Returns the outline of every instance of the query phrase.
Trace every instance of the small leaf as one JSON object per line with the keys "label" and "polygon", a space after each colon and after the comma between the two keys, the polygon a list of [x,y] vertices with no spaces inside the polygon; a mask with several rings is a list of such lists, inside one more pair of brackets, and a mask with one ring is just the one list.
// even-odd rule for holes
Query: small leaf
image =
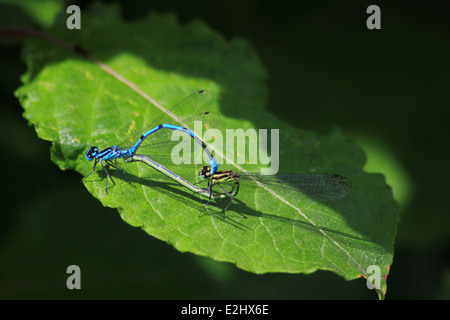
{"label": "small leaf", "polygon": [[[386,277],[393,259],[395,234],[399,218],[397,205],[383,176],[362,172],[365,159],[362,150],[336,130],[321,138],[283,123],[264,111],[266,74],[256,54],[244,40],[226,41],[199,21],[180,26],[172,15],[152,15],[142,20],[128,23],[120,20],[117,8],[96,4],[83,14],[83,23],[81,32],[68,32],[61,17],[50,33],[68,42],[81,44],[94,59],[86,59],[55,45],[36,39],[27,41],[24,54],[29,69],[23,79],[24,85],[16,92],[25,110],[24,115],[35,127],[39,137],[52,142],[52,160],[63,169],[73,169],[85,176],[92,170],[92,163],[86,162],[85,153],[92,144],[105,148],[116,144],[130,134],[130,128],[142,129],[158,111],[151,98],[164,107],[170,107],[196,89],[208,89],[217,96],[210,108],[223,116],[219,127],[225,135],[225,129],[279,129],[280,173],[326,172],[340,174],[351,179],[353,187],[350,195],[337,201],[317,201],[298,193],[285,193],[275,187],[265,190],[250,182],[242,184],[238,195],[225,216],[211,212],[198,217],[205,201],[141,163],[125,164],[118,160],[118,165],[125,169],[133,186],[129,185],[120,172],[111,170],[115,185],[105,192],[105,176],[100,167],[86,180],[85,186],[103,205],[118,209],[123,220],[172,245],[182,252],[189,252],[236,264],[239,268],[256,273],[279,272],[310,273],[319,269],[332,271],[347,279],[371,276],[366,271],[373,264],[381,269],[380,296],[386,293]],[[240,170],[237,166],[222,163],[218,169]],[[180,165],[177,170],[182,177],[193,174]],[[243,169],[256,170],[258,165],[241,165]],[[210,205],[212,209],[224,207],[222,201]]]}

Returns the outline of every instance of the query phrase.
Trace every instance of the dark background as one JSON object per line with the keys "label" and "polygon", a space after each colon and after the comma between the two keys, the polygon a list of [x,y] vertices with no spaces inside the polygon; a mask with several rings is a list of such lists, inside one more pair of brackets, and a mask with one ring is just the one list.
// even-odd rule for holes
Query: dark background
{"label": "dark background", "polygon": [[[388,281],[387,299],[450,299],[449,218],[449,190],[448,141],[450,70],[450,3],[446,1],[379,1],[350,3],[323,1],[118,1],[125,20],[141,19],[150,11],[175,13],[182,24],[200,18],[225,38],[243,37],[253,45],[268,73],[267,89],[269,93],[268,110],[296,127],[325,134],[335,127],[341,128],[345,135],[356,140],[368,155],[367,171],[384,173],[401,207],[401,217],[395,246],[396,250]],[[189,254],[181,254],[169,246],[122,222],[116,211],[102,207],[80,184],[80,174],[60,171],[49,159],[49,143],[38,139],[34,131],[21,116],[22,109],[12,92],[21,85],[20,77],[27,69],[20,56],[20,41],[0,41],[0,126],[2,205],[0,217],[0,298],[133,298],[178,299],[376,299],[376,294],[366,288],[364,280],[346,281],[331,273],[322,271],[309,275],[268,274],[256,275],[242,271],[229,264],[219,263]],[[39,28],[29,13],[16,6],[0,4],[0,22]],[[82,272],[82,290],[72,291],[65,289],[66,267],[72,264],[80,265]],[[381,30],[368,30],[366,8],[373,3],[381,7]],[[84,9],[90,1],[70,1]]]}

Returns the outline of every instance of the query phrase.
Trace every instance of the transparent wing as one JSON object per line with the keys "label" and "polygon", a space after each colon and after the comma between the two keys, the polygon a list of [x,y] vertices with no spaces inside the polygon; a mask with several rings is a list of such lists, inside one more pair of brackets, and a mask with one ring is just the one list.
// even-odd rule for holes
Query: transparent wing
{"label": "transparent wing", "polygon": [[347,178],[338,174],[316,173],[312,173],[310,174],[288,175],[244,175],[246,174],[240,175],[239,181],[244,181],[252,178],[266,185],[273,185],[282,188],[287,192],[300,192],[314,199],[325,201],[336,200],[347,196],[351,190],[351,181]]}
{"label": "transparent wing", "polygon": [[[190,117],[182,120],[182,123],[175,124],[187,128],[197,136],[201,140],[206,143],[210,141],[203,141],[203,133],[210,128],[215,128],[221,120],[221,116],[214,112],[204,111]],[[156,148],[159,148],[173,140],[176,140],[178,136],[184,136],[184,134],[188,135],[186,132],[163,128],[148,136],[142,143],[138,149],[138,152],[143,152],[155,154]],[[166,119],[167,121],[163,123],[173,124]]]}
{"label": "transparent wing", "polygon": [[[182,100],[166,111],[161,110],[159,114],[155,116],[154,120],[142,130],[138,131],[124,139],[118,146],[123,149],[131,148],[139,139],[145,133],[159,125],[164,123],[186,127],[192,131],[195,129],[190,127],[197,123],[204,122],[209,125],[215,125],[220,121],[220,117],[207,110],[214,98],[214,96],[210,91],[204,90],[199,90]],[[141,147],[148,145],[151,138],[155,139],[161,136],[165,139],[171,134],[169,129],[161,129],[147,137],[142,144]],[[217,123],[210,123],[214,121]]]}

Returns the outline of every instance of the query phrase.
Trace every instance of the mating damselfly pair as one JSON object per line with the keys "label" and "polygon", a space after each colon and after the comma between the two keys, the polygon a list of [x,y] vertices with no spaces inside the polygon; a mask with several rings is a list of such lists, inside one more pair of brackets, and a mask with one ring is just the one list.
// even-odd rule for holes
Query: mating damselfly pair
{"label": "mating damselfly pair", "polygon": [[[337,174],[316,173],[297,175],[278,175],[268,176],[236,173],[230,170],[218,171],[218,164],[205,142],[194,131],[195,121],[206,127],[214,127],[220,122],[220,117],[215,113],[207,110],[214,97],[210,91],[201,90],[192,94],[168,110],[163,110],[145,129],[127,137],[124,141],[100,151],[95,145],[89,149],[86,154],[87,160],[94,161],[93,169],[83,180],[96,171],[96,167],[99,163],[106,175],[106,194],[108,190],[108,179],[115,183],[104,164],[108,165],[122,172],[129,184],[130,183],[124,170],[116,165],[117,159],[123,159],[125,163],[138,161],[146,164],[194,193],[208,199],[202,210],[206,208],[210,202],[228,198],[229,201],[221,211],[225,212],[238,194],[240,187],[240,181],[251,180],[264,184],[277,186],[287,191],[300,192],[314,198],[325,200],[335,200],[346,196],[350,192],[351,184],[347,178]],[[193,176],[186,179],[166,168],[165,163],[174,164],[173,158],[174,140],[170,138],[175,130],[182,136],[187,137],[205,153],[210,165],[201,167]],[[197,185],[203,181],[207,183],[206,190]],[[193,183],[191,178],[200,178],[199,182]],[[187,166],[183,162],[178,166]]]}

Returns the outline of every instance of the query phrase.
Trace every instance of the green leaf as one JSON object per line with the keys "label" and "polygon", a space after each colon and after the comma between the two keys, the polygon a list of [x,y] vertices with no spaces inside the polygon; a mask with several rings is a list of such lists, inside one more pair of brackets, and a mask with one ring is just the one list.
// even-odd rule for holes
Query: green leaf
{"label": "green leaf", "polygon": [[[380,271],[380,296],[386,293],[386,279],[393,259],[395,234],[399,218],[397,205],[383,176],[362,172],[365,156],[355,143],[345,139],[338,129],[323,137],[288,126],[263,110],[267,94],[264,84],[266,73],[256,54],[247,42],[237,39],[226,41],[199,21],[180,26],[172,15],[151,15],[140,21],[125,22],[120,19],[117,8],[96,4],[83,14],[82,31],[66,30],[63,14],[49,33],[69,43],[79,44],[90,53],[86,58],[50,43],[37,39],[27,41],[23,54],[29,68],[23,79],[24,85],[16,92],[25,110],[24,115],[35,127],[39,137],[52,142],[52,160],[62,169],[73,169],[85,176],[92,170],[92,163],[86,162],[85,153],[92,144],[105,148],[118,143],[129,134],[132,128],[143,128],[157,110],[151,99],[166,107],[172,106],[195,89],[206,89],[214,92],[216,97],[211,108],[222,115],[220,129],[280,129],[280,173],[299,173],[307,171],[339,173],[351,179],[353,187],[350,195],[337,201],[319,202],[300,194],[286,194],[275,188],[267,191],[251,183],[241,185],[240,191],[225,217],[217,212],[198,216],[205,201],[142,164],[121,164],[134,186],[129,185],[119,172],[111,170],[116,185],[105,192],[105,176],[100,168],[85,181],[86,188],[105,206],[117,208],[123,220],[172,245],[181,252],[190,252],[217,260],[235,263],[239,268],[256,273],[278,272],[310,273],[319,269],[333,271],[348,280],[371,275],[370,266],[377,266]],[[190,174],[180,165],[175,169],[183,177]],[[232,164],[222,164],[218,168],[237,170]],[[256,170],[254,165],[243,165],[244,169]],[[224,206],[219,200],[212,208]]]}

